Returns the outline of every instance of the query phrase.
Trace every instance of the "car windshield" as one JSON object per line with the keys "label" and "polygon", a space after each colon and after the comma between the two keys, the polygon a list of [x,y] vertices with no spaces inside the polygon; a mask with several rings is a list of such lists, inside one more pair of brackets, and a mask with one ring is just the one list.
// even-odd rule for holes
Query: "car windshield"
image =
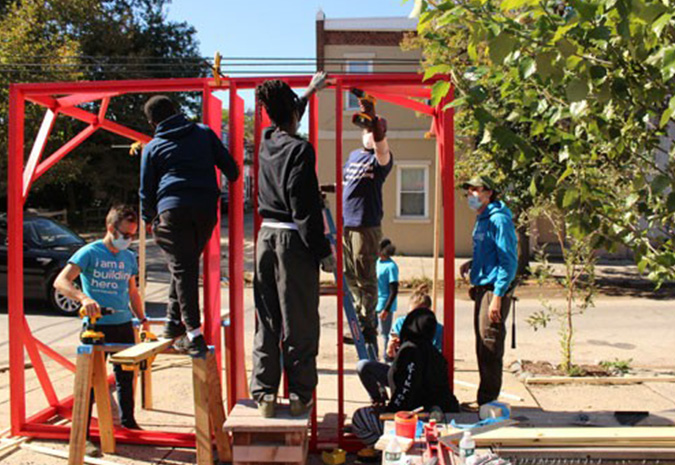
{"label": "car windshield", "polygon": [[60,247],[83,243],[83,239],[76,234],[65,227],[49,219],[43,218],[36,218],[31,221],[33,232],[32,237],[38,245],[47,248],[56,247]]}

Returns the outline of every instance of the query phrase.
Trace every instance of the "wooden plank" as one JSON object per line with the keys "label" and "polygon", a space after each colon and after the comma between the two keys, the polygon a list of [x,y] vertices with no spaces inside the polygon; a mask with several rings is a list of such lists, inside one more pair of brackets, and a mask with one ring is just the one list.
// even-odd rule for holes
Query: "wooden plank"
{"label": "wooden plank", "polygon": [[550,385],[573,384],[615,385],[621,385],[647,383],[675,383],[675,377],[669,376],[656,377],[653,376],[649,377],[530,377],[525,379],[525,384],[530,385]]}
{"label": "wooden plank", "polygon": [[217,366],[215,354],[209,351],[206,362],[207,366],[208,397],[210,422],[214,434],[219,462],[232,462],[232,454],[229,434],[222,429],[226,418],[224,410],[219,372]]}
{"label": "wooden plank", "polygon": [[276,463],[283,462],[304,462],[304,444],[295,446],[275,445],[269,445],[256,445],[246,446],[238,445],[233,448],[233,453],[232,457],[234,462],[261,462],[268,463],[272,462]]}
{"label": "wooden plank", "polygon": [[517,447],[524,446],[552,446],[581,447],[585,446],[606,447],[614,446],[655,447],[675,447],[675,427],[613,427],[591,428],[587,427],[571,428],[521,428],[510,427],[475,435],[475,439],[477,447],[483,447],[496,445]]}
{"label": "wooden plank", "polygon": [[117,364],[135,364],[154,356],[155,355],[162,352],[173,344],[173,340],[169,339],[159,339],[161,340],[150,342],[143,342],[121,351],[117,353],[110,358],[110,362]]}
{"label": "wooden plank", "polygon": [[494,452],[503,457],[513,458],[568,459],[606,459],[629,460],[670,460],[675,459],[675,448],[665,448],[615,447],[610,448],[604,447],[585,447],[581,448],[577,447],[572,448],[560,447],[538,447],[534,448],[495,448]]}
{"label": "wooden plank", "polygon": [[93,356],[93,375],[92,375],[100,438],[102,452],[106,454],[113,454],[115,451],[115,442],[111,402],[108,387],[105,353],[96,351]]}
{"label": "wooden plank", "polygon": [[275,432],[295,431],[302,432],[306,432],[309,426],[309,413],[301,417],[291,417],[287,403],[277,405],[276,413],[274,418],[264,418],[259,414],[255,401],[249,399],[245,399],[237,402],[237,403],[225,422],[224,429],[228,431],[247,432],[262,432],[266,431]]}
{"label": "wooden plank", "polygon": [[72,423],[70,435],[68,461],[69,465],[81,465],[84,461],[88,418],[90,402],[90,395],[92,384],[92,376],[94,367],[92,346],[88,346],[84,345],[79,347],[76,363],[76,369],[74,387],[74,402],[72,412]]}
{"label": "wooden plank", "polygon": [[[58,458],[69,459],[68,453],[65,451],[53,449],[45,447],[28,444],[22,444],[21,447],[23,449]],[[109,461],[92,457],[87,456],[83,456],[83,463],[91,465],[121,465],[118,463]]]}
{"label": "wooden plank", "polygon": [[207,372],[206,359],[196,358],[192,358],[193,374],[193,388],[195,415],[195,428],[197,459],[197,465],[213,465],[213,453],[211,435],[211,428],[209,414],[209,395],[207,383]]}
{"label": "wooden plank", "polygon": [[146,370],[141,371],[141,395],[142,405],[143,409],[148,410],[152,410],[153,406],[152,387],[152,373],[151,366],[147,366]]}

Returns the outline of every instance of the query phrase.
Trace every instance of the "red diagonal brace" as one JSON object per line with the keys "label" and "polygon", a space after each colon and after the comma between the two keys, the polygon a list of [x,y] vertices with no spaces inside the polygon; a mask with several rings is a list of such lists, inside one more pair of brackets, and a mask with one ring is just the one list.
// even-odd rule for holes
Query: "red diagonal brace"
{"label": "red diagonal brace", "polygon": [[75,364],[38,339],[31,335],[38,349],[53,360],[60,364],[65,368],[74,373],[76,370]]}
{"label": "red diagonal brace", "polygon": [[74,94],[64,97],[58,98],[57,102],[60,108],[64,108],[71,107],[84,103],[90,102],[104,98],[108,98],[116,96],[121,94],[118,92],[110,92],[106,93],[94,93]]}
{"label": "red diagonal brace", "polygon": [[34,176],[37,165],[44,151],[47,141],[55,122],[57,112],[49,108],[46,111],[43,121],[37,135],[24,171],[23,178],[22,195],[24,202],[30,189]]}
{"label": "red diagonal brace", "polygon": [[391,85],[393,86],[367,86],[362,88],[366,93],[379,92],[377,93],[395,94],[404,97],[414,98],[431,99],[431,91],[429,87],[407,86]]}
{"label": "red diagonal brace", "polygon": [[70,152],[78,146],[99,128],[97,125],[92,124],[79,133],[60,148],[38,166],[34,176],[34,180],[39,178],[43,174],[62,159]]}
{"label": "red diagonal brace", "polygon": [[426,104],[404,97],[397,95],[378,92],[374,92],[369,90],[368,93],[373,96],[380,100],[386,101],[412,110],[424,113],[430,115],[434,115],[434,109]]}
{"label": "red diagonal brace", "polygon": [[35,340],[30,331],[30,328],[24,316],[24,329],[26,335],[31,334],[30,336],[25,338],[25,346],[26,348],[34,369],[44,393],[50,406],[54,407],[60,404],[54,389],[36,345]]}

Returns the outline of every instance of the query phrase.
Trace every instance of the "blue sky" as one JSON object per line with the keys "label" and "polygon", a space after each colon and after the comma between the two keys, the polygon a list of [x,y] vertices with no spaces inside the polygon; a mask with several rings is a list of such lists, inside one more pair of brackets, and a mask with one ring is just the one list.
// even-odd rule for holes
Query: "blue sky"
{"label": "blue sky", "polygon": [[[186,21],[196,28],[202,56],[212,57],[217,50],[223,57],[270,57],[315,58],[315,20],[318,9],[322,8],[328,19],[333,18],[408,16],[412,8],[412,0],[404,4],[399,0],[223,0],[172,0],[167,9],[168,19],[176,21]],[[243,95],[247,109],[253,106],[252,92],[248,92]],[[227,68],[222,71],[227,75]]]}

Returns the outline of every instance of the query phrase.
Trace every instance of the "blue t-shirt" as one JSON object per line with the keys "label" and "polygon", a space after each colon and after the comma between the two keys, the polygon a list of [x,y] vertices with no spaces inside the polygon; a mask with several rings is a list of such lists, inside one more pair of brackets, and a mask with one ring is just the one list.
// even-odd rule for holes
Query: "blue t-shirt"
{"label": "blue t-shirt", "polygon": [[[399,272],[398,267],[394,261],[390,259],[383,262],[381,258],[377,260],[376,268],[378,283],[378,298],[376,310],[378,313],[384,310],[386,304],[389,297],[390,292],[389,283],[397,283],[399,280]],[[390,310],[392,312],[396,311],[397,307],[397,298],[395,298],[392,303]]]}
{"label": "blue t-shirt", "polygon": [[101,239],[81,247],[68,261],[81,269],[80,277],[84,294],[95,300],[102,307],[108,307],[114,309],[115,313],[104,316],[97,321],[96,325],[109,325],[126,323],[132,320],[132,314],[130,310],[129,281],[132,277],[138,275],[138,266],[134,253],[128,250],[122,250],[115,254],[106,247]]}
{"label": "blue t-shirt", "polygon": [[[443,340],[443,324],[437,323],[433,344],[438,350],[442,352]],[[404,322],[407,315],[396,318],[394,323],[390,332],[390,334],[399,337]]]}
{"label": "blue t-shirt", "polygon": [[347,227],[373,227],[380,226],[383,215],[382,186],[393,165],[393,154],[387,165],[383,166],[379,164],[373,150],[357,149],[350,154],[347,162],[343,168],[343,224]]}

